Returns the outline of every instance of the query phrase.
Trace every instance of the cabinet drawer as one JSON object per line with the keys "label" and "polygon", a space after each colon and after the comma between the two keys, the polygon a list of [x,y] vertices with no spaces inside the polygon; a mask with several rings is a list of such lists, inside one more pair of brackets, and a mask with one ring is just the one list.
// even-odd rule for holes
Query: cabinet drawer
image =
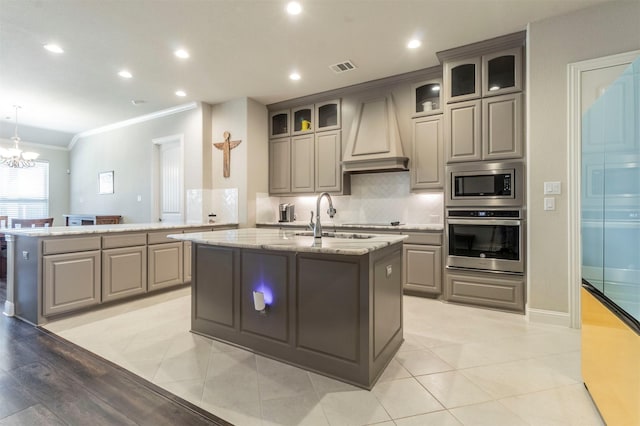
{"label": "cabinet drawer", "polygon": [[64,238],[43,240],[43,255],[78,252],[82,251],[99,250],[101,245],[101,239],[98,235],[94,237]]}
{"label": "cabinet drawer", "polygon": [[118,235],[102,236],[102,245],[103,249],[137,246],[146,245],[146,234],[142,233],[138,234],[130,234]]}
{"label": "cabinet drawer", "polygon": [[446,270],[445,298],[447,301],[487,307],[519,312],[524,312],[525,298],[525,285],[523,277],[501,275],[497,274],[467,273],[456,271]]}
{"label": "cabinet drawer", "polygon": [[408,238],[404,240],[404,244],[416,244],[433,245],[438,246],[442,245],[442,233],[421,233],[407,232],[403,232],[402,235],[408,235]]}
{"label": "cabinet drawer", "polygon": [[80,219],[73,219],[69,218],[68,221],[68,226],[81,226],[82,224],[82,220]]}
{"label": "cabinet drawer", "polygon": [[148,238],[147,240],[148,244],[156,244],[176,242],[176,240],[167,237],[167,235],[183,233],[183,229],[173,229],[171,230],[166,230],[158,232],[152,232],[148,233]]}

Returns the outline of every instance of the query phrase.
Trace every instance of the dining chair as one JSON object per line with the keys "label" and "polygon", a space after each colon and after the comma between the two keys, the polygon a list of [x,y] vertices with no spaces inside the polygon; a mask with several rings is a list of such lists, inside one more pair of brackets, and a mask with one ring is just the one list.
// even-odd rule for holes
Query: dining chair
{"label": "dining chair", "polygon": [[40,219],[12,219],[11,222],[13,228],[16,228],[16,225],[19,224],[21,228],[40,227],[45,227],[48,223],[48,226],[52,226],[54,218],[44,218]]}

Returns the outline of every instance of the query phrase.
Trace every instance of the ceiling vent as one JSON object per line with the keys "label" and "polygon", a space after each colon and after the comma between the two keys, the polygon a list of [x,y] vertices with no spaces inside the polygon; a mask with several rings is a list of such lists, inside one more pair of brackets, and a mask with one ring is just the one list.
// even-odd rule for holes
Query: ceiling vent
{"label": "ceiling vent", "polygon": [[333,70],[336,73],[341,73],[349,71],[356,69],[356,67],[350,60],[346,60],[346,61],[332,65],[328,67]]}

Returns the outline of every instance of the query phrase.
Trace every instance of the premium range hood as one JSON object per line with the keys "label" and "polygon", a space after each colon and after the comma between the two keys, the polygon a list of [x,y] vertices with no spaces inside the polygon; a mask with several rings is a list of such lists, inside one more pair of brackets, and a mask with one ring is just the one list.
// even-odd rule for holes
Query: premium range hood
{"label": "premium range hood", "polygon": [[404,155],[392,94],[363,100],[359,102],[346,146],[343,162],[343,173],[361,173],[399,171],[407,171],[408,158]]}

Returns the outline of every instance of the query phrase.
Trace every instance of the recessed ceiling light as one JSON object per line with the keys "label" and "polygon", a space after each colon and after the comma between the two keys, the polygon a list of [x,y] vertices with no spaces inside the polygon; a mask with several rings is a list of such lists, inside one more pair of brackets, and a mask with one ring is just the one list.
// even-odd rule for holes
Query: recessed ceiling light
{"label": "recessed ceiling light", "polygon": [[186,96],[186,92],[182,90],[179,90],[175,92],[176,95],[180,97],[184,97]]}
{"label": "recessed ceiling light", "polygon": [[44,45],[44,48],[50,52],[55,53],[64,53],[64,51],[59,45],[51,43],[49,43]]}
{"label": "recessed ceiling light", "polygon": [[128,79],[132,78],[132,74],[129,71],[125,70],[121,70],[118,74],[120,77]]}
{"label": "recessed ceiling light", "polygon": [[413,49],[417,48],[421,46],[421,41],[417,39],[413,39],[409,41],[407,45],[408,48]]}
{"label": "recessed ceiling light", "polygon": [[190,56],[189,52],[183,49],[179,49],[174,52],[174,53],[176,57],[183,59],[189,58]]}
{"label": "recessed ceiling light", "polygon": [[292,1],[288,3],[286,8],[287,12],[291,15],[297,15],[301,13],[302,9],[302,7],[300,3],[295,1]]}
{"label": "recessed ceiling light", "polygon": [[301,75],[296,72],[294,72],[289,75],[289,77],[290,79],[296,81],[301,79]]}

